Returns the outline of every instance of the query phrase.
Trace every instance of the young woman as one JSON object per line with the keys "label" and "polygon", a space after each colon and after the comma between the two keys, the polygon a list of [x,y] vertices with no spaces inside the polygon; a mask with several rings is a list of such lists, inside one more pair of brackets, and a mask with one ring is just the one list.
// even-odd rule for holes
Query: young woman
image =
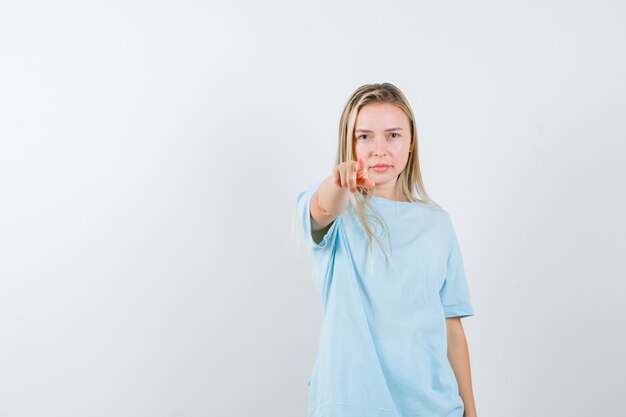
{"label": "young woman", "polygon": [[317,356],[309,380],[309,417],[475,417],[476,413],[472,389],[468,348],[460,318],[474,315],[458,241],[449,215],[427,195],[421,178],[415,120],[407,99],[397,87],[389,83],[361,85],[349,98],[340,120],[338,150],[334,168],[327,178],[302,190],[295,199],[300,234],[306,241],[316,287],[322,299],[322,322]]}

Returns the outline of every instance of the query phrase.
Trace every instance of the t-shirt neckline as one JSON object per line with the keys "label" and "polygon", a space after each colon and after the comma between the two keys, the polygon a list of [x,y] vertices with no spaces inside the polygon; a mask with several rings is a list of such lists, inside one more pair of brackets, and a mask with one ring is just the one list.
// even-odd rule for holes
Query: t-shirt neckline
{"label": "t-shirt neckline", "polygon": [[376,201],[384,204],[397,206],[395,205],[409,205],[414,204],[414,202],[408,201],[406,201],[392,200],[377,196],[373,195],[370,197],[371,201]]}

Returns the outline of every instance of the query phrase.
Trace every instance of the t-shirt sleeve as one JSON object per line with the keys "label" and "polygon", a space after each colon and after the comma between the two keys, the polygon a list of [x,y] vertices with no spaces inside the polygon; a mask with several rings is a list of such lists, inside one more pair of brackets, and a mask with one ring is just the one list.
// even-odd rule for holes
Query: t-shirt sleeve
{"label": "t-shirt sleeve", "polygon": [[462,255],[454,227],[448,215],[447,217],[448,255],[445,280],[440,290],[440,296],[446,318],[458,316],[462,318],[474,315],[474,310],[472,304],[467,280],[466,278]]}
{"label": "t-shirt sleeve", "polygon": [[313,195],[318,188],[320,184],[313,184],[298,192],[295,198],[295,206],[298,225],[298,232],[303,238],[307,247],[315,251],[332,251],[336,240],[337,230],[341,221],[341,217],[335,218],[319,243],[316,243],[312,235],[312,221],[310,213],[310,206]]}

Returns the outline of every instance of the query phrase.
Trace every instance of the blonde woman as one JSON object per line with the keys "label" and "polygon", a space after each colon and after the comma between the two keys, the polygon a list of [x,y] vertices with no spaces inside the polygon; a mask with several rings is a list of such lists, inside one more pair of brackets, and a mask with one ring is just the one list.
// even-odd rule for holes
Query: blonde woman
{"label": "blonde woman", "polygon": [[295,204],[300,236],[304,237],[313,272],[316,287],[321,297],[323,314],[318,351],[309,379],[309,417],[474,417],[476,413],[472,389],[468,348],[460,318],[474,315],[458,240],[449,215],[426,194],[420,171],[415,118],[405,95],[391,83],[364,85],[355,90],[345,105],[340,121],[337,155],[331,174],[320,182],[307,187],[296,195]]}

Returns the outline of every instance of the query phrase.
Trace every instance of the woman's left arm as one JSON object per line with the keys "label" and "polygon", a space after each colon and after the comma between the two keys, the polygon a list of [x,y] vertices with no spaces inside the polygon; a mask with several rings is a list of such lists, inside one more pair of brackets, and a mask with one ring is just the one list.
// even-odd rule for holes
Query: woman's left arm
{"label": "woman's left arm", "polygon": [[470,364],[468,347],[460,316],[446,318],[448,349],[447,356],[457,380],[460,395],[463,401],[465,410],[463,417],[477,417],[476,408],[473,395]]}

